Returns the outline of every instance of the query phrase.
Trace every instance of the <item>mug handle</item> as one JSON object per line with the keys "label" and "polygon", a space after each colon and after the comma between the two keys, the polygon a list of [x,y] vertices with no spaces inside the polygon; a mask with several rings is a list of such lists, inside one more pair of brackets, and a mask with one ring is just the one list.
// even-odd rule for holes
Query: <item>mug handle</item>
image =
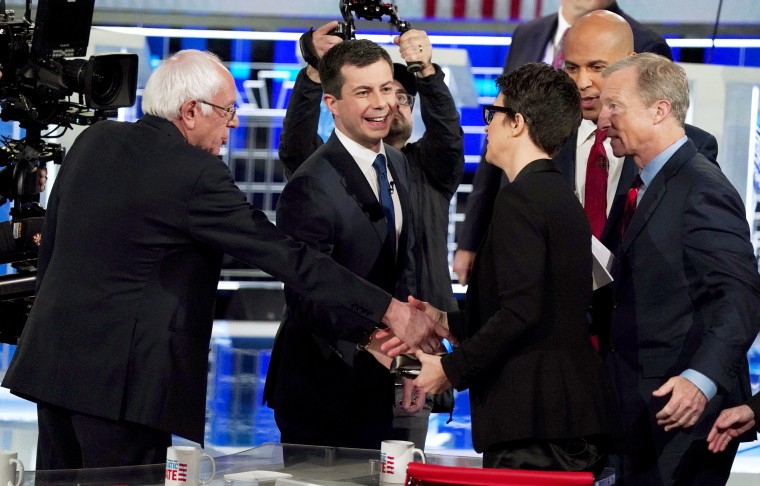
{"label": "mug handle", "polygon": [[412,455],[413,457],[415,453],[419,454],[421,461],[423,464],[426,463],[426,458],[424,453],[421,449],[417,448],[413,448],[412,451]]}
{"label": "mug handle", "polygon": [[201,460],[206,459],[208,459],[211,465],[211,473],[209,477],[205,480],[201,480],[200,483],[201,485],[205,485],[211,482],[214,478],[216,470],[215,464],[215,460],[211,456],[204,452],[204,453],[201,454]]}
{"label": "mug handle", "polygon": [[8,482],[8,486],[19,486],[23,483],[23,479],[25,470],[22,462],[12,457],[9,462],[11,463],[15,463],[17,471],[18,479],[16,483]]}

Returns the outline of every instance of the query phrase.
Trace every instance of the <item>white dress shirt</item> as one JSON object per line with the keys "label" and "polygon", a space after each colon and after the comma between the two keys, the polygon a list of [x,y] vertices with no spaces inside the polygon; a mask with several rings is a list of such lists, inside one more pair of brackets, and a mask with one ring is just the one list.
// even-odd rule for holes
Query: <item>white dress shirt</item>
{"label": "white dress shirt", "polygon": [[[373,151],[366,148],[357,143],[344,134],[336,127],[335,132],[337,137],[352,157],[364,175],[378,200],[379,202],[379,185],[376,172],[373,166],[374,161],[378,154]],[[391,195],[394,207],[394,218],[396,229],[396,239],[397,245],[401,230],[403,226],[403,215],[397,190],[392,190]],[[383,154],[386,160],[386,168],[388,163],[388,158],[385,152],[384,144],[381,140],[380,154]],[[392,189],[394,187],[393,176],[390,170],[387,170],[387,176]]]}

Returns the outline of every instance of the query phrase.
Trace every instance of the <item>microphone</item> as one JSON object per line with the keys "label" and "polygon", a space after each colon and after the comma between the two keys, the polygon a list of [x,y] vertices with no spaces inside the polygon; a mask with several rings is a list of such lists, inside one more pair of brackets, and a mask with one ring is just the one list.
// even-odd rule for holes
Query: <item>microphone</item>
{"label": "microphone", "polygon": [[390,182],[389,180],[390,190],[390,194],[392,194],[394,193],[395,185],[395,181],[391,180]]}

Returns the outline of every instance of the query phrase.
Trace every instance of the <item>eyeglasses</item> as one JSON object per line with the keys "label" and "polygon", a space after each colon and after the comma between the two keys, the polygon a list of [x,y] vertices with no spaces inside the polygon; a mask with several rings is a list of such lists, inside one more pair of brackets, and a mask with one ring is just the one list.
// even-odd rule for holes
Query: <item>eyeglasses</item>
{"label": "eyeglasses", "polygon": [[227,108],[205,101],[201,100],[197,100],[198,102],[218,109],[225,113],[228,117],[228,121],[231,121],[236,116],[237,107],[233,105],[232,107],[227,107]]}
{"label": "eyeglasses", "polygon": [[483,105],[483,119],[486,125],[490,125],[493,119],[496,112],[499,112],[507,114],[513,117],[518,113],[509,108],[500,106],[492,105]]}
{"label": "eyeglasses", "polygon": [[415,97],[407,93],[402,93],[400,92],[396,94],[397,103],[403,106],[409,106],[411,109],[414,105]]}

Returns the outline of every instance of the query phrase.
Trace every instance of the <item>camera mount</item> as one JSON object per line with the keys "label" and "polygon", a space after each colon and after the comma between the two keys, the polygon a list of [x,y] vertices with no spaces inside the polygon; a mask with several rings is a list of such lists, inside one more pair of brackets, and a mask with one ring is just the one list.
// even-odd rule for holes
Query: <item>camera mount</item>
{"label": "camera mount", "polygon": [[[383,16],[389,16],[389,23],[395,26],[401,36],[413,27],[410,23],[399,18],[398,12],[396,6],[388,3],[382,3],[381,0],[340,0],[340,10],[344,20],[330,34],[338,36],[345,40],[355,38],[354,14],[357,18],[361,18],[372,21],[377,20],[382,21]],[[413,74],[419,72],[421,68],[421,63],[417,62],[407,63],[407,70]]]}

